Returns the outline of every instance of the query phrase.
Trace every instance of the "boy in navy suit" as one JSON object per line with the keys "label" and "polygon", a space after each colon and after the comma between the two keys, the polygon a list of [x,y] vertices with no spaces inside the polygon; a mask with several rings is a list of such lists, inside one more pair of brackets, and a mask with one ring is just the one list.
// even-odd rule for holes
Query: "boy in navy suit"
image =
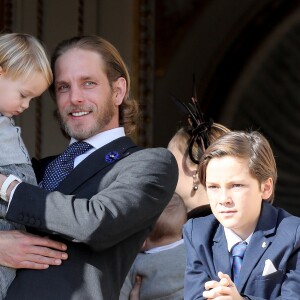
{"label": "boy in navy suit", "polygon": [[258,132],[231,132],[218,139],[206,150],[201,159],[199,167],[200,182],[206,187],[208,197],[213,214],[203,218],[191,219],[184,227],[184,238],[186,245],[187,264],[185,278],[185,299],[229,299],[233,300],[250,299],[260,300],[265,299],[298,299],[300,288],[300,219],[283,210],[272,206],[277,173],[275,160],[268,141]]}

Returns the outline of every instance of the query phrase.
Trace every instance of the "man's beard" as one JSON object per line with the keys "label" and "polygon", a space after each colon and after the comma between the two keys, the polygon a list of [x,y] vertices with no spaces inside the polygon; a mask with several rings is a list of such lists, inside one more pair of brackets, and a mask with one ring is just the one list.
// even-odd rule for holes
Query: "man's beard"
{"label": "man's beard", "polygon": [[82,128],[79,128],[75,126],[70,126],[68,123],[67,118],[64,118],[57,110],[57,116],[62,130],[67,136],[72,137],[77,140],[84,140],[97,134],[103,131],[107,124],[111,121],[115,114],[116,113],[112,104],[112,101],[108,101],[106,107],[99,114],[99,111],[96,115],[94,109],[92,112],[95,116],[94,123],[88,127],[82,126]]}

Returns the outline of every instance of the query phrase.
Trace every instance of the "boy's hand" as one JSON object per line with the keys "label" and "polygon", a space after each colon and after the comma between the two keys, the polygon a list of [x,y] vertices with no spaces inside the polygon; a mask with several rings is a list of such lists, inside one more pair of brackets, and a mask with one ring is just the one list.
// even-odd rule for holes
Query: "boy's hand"
{"label": "boy's hand", "polygon": [[221,272],[218,272],[218,276],[220,279],[220,281],[209,281],[205,283],[205,290],[207,290],[203,292],[203,297],[207,298],[209,300],[215,299],[218,300],[243,300],[244,298],[240,295],[230,277],[230,276]]}
{"label": "boy's hand", "polygon": [[139,300],[140,298],[140,289],[142,281],[142,277],[138,275],[137,275],[135,279],[135,282],[132,290],[131,290],[129,299],[132,300]]}
{"label": "boy's hand", "polygon": [[4,266],[15,268],[41,269],[45,269],[52,265],[59,265],[65,260],[69,257],[65,251],[68,248],[63,243],[51,240],[45,237],[36,236],[22,231],[0,231],[0,264]]}

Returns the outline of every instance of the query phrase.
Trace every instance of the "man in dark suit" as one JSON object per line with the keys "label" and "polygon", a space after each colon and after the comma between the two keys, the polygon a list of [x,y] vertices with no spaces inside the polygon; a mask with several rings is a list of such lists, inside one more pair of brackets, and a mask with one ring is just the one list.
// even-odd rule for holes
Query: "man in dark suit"
{"label": "man in dark suit", "polygon": [[[18,271],[16,279],[10,287],[6,299],[80,300],[85,299],[117,299],[124,279],[134,259],[147,235],[158,217],[171,198],[176,186],[178,173],[176,161],[169,151],[162,148],[140,149],[125,135],[131,132],[134,124],[135,102],[129,98],[130,81],[127,69],[117,50],[107,41],[97,36],[72,38],[59,44],[54,53],[52,63],[55,78],[53,88],[56,99],[60,121],[63,129],[71,138],[70,147],[80,144],[88,147],[73,160],[71,173],[65,175],[59,165],[77,149],[58,157],[44,160],[38,167],[37,176],[42,188],[14,181],[7,187],[6,196],[10,203],[6,218],[25,225],[33,232],[48,236],[52,239],[67,245],[68,259],[58,267],[51,266],[43,270],[22,269]],[[0,187],[6,178],[0,176]]]}
{"label": "man in dark suit", "polygon": [[187,263],[185,281],[185,300],[194,299],[230,299],[235,300],[250,299],[254,300],[299,299],[300,281],[300,218],[293,216],[284,210],[271,205],[274,199],[274,190],[277,177],[276,165],[274,157],[268,141],[258,132],[232,132],[226,134],[210,145],[201,158],[199,172],[200,182],[206,186],[208,197],[213,214],[206,217],[189,220],[184,226],[184,238],[186,246]]}

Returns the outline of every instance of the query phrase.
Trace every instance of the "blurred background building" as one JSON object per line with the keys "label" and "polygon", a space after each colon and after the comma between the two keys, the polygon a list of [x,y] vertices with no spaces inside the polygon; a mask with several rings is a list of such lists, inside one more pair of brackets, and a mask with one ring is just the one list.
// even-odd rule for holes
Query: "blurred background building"
{"label": "blurred background building", "polygon": [[[103,36],[117,47],[128,66],[131,74],[133,85],[132,95],[139,100],[142,111],[138,132],[133,138],[142,146],[165,146],[185,118],[172,101],[171,94],[182,100],[188,100],[192,95],[192,78],[195,73],[198,99],[202,108],[208,116],[232,129],[257,129],[269,139],[275,153],[279,172],[275,203],[300,216],[300,34],[300,0],[85,0],[0,0],[0,25],[3,32],[26,32],[36,35],[46,45],[50,54],[57,43],[74,35],[95,34]],[[32,156],[41,157],[57,153],[64,149],[68,142],[61,133],[55,118],[55,105],[47,92],[38,101],[34,101],[29,110],[15,120],[21,126],[24,139]]]}

